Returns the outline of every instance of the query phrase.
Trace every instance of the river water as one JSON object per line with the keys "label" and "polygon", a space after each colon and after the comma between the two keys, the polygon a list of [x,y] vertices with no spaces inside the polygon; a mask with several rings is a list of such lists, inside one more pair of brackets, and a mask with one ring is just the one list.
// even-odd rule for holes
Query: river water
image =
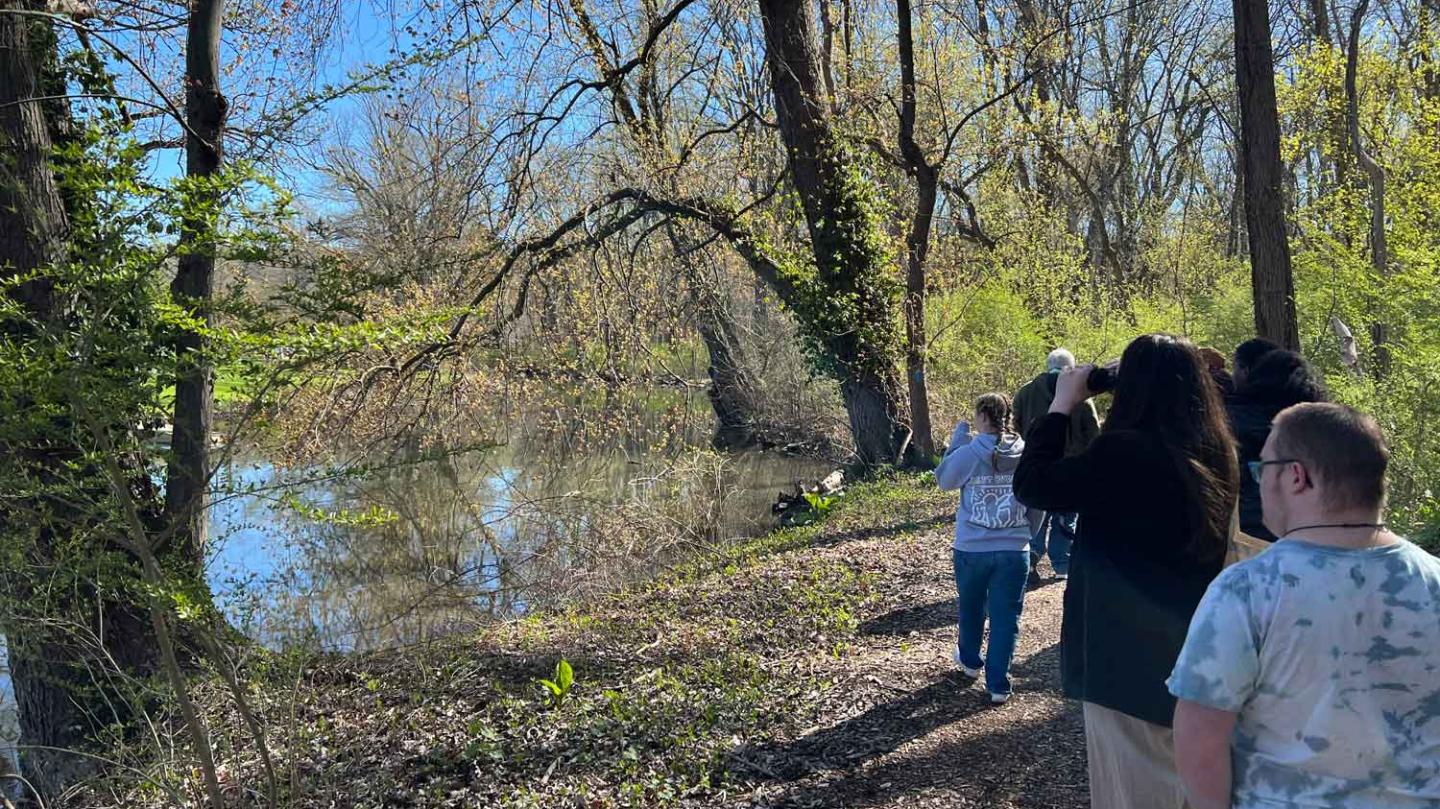
{"label": "river water", "polygon": [[[825,476],[835,464],[773,452],[713,453],[708,447],[714,420],[703,388],[656,388],[598,393],[562,390],[497,407],[481,448],[439,456],[418,451],[287,464],[254,452],[241,453],[219,472],[214,485],[207,575],[218,605],[235,626],[270,648],[355,651],[410,644],[622,586],[682,557],[706,553],[773,527],[769,506],[781,490]],[[0,745],[17,737],[7,675],[0,679]]]}
{"label": "river water", "polygon": [[716,548],[772,527],[769,509],[779,491],[825,475],[834,464],[772,452],[717,454],[708,449],[714,420],[703,388],[654,388],[596,393],[560,389],[505,408],[505,418],[486,426],[485,447],[437,458],[403,452],[383,458],[383,468],[337,478],[320,466],[284,470],[265,458],[240,458],[221,474],[211,515],[210,584],[228,618],[251,636],[272,647],[297,646],[342,651],[406,644],[623,585],[679,557]]}

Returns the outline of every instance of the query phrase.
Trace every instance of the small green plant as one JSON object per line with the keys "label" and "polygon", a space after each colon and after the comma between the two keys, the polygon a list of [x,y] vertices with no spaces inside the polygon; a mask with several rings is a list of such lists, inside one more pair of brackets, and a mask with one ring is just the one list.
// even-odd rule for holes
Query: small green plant
{"label": "small green plant", "polygon": [[552,705],[558,706],[564,702],[574,685],[574,675],[572,666],[568,661],[562,658],[556,665],[554,679],[539,678],[538,683],[545,688]]}
{"label": "small green plant", "polygon": [[839,499],[839,495],[824,495],[812,492],[803,492],[802,496],[810,509],[797,518],[793,524],[801,526],[813,524],[827,516]]}
{"label": "small green plant", "polygon": [[812,510],[822,515],[828,512],[838,500],[838,497],[823,495],[817,493],[805,492],[803,496],[805,500]]}

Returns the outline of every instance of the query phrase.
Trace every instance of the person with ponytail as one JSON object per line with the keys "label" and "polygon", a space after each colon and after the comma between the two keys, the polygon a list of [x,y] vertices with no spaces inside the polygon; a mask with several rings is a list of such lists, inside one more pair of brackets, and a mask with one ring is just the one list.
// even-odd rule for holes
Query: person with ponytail
{"label": "person with ponytail", "polygon": [[1080,455],[1064,456],[1072,409],[1109,385],[1110,369],[1081,366],[1062,373],[1049,414],[1032,431],[1014,479],[1016,496],[1034,508],[1080,514],[1064,602],[1061,637],[1061,675],[1065,695],[1083,701],[1092,806],[1110,809],[1182,809],[1187,799],[1175,766],[1172,726],[1175,702],[1166,685],[1198,603],[1224,563],[1240,484],[1235,446],[1216,384],[1195,346],[1183,338],[1151,333],[1129,344],[1113,374],[1113,402],[1100,436]]}
{"label": "person with ponytail", "polygon": [[[957,593],[958,639],[954,660],[961,672],[972,679],[984,675],[992,704],[1002,704],[1009,700],[1013,686],[1008,673],[1014,652],[1029,570],[1029,544],[1036,517],[1014,497],[1012,481],[1024,447],[1023,439],[1010,431],[1010,401],[1001,393],[987,393],[976,400],[973,436],[966,420],[957,424],[946,453],[935,474],[940,489],[961,491],[952,555]],[[987,614],[990,625],[989,643],[982,660],[981,645]]]}

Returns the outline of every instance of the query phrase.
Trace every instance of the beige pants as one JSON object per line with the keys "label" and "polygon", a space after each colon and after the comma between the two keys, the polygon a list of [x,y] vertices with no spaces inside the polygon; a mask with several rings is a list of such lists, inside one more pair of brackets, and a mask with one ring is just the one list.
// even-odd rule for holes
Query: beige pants
{"label": "beige pants", "polygon": [[1083,702],[1083,708],[1088,764],[1089,785],[1092,809],[1189,809],[1175,764],[1173,735],[1171,730],[1089,702]]}

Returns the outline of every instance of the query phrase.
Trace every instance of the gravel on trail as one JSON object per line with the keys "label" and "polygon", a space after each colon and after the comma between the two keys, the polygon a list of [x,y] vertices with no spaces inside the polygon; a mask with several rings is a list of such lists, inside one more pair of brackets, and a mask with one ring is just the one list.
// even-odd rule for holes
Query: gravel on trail
{"label": "gravel on trail", "polygon": [[1079,705],[1060,694],[1058,641],[1064,582],[1054,579],[1047,560],[1040,564],[1042,584],[1027,592],[1012,673],[1015,694],[1006,705],[992,706],[983,684],[962,676],[951,663],[956,633],[949,523],[920,534],[875,536],[816,550],[862,564],[873,576],[878,598],[868,604],[852,648],[845,656],[820,655],[806,662],[837,683],[820,694],[822,723],[792,739],[747,752],[754,790],[738,807],[965,807],[1070,809],[1088,806],[1083,725]]}

